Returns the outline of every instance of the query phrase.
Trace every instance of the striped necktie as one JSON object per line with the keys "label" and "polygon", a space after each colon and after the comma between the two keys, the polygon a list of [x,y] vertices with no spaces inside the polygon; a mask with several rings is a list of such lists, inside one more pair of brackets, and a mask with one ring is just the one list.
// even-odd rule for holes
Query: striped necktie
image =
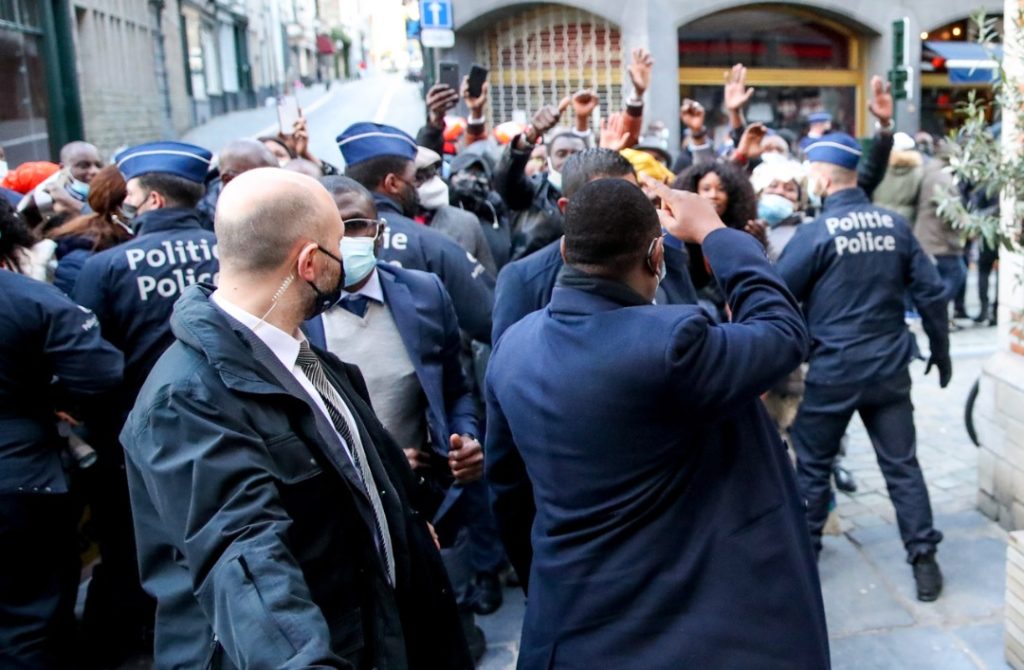
{"label": "striped necktie", "polygon": [[296,362],[319,393],[324,402],[332,422],[349,449],[358,474],[371,503],[390,583],[395,584],[395,569],[391,539],[387,520],[380,497],[367,461],[364,448],[355,426],[350,426],[341,407],[351,411],[337,390],[328,380],[318,357],[311,349],[307,341],[302,341]]}

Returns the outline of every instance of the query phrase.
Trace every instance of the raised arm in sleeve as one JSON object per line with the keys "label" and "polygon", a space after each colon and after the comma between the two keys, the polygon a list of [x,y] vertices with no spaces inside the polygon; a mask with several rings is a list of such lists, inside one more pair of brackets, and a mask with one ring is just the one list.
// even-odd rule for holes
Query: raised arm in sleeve
{"label": "raised arm in sleeve", "polygon": [[766,258],[763,247],[751,236],[741,231],[723,229],[710,233],[704,243],[704,252],[728,299],[733,315],[733,323],[713,325],[706,318],[694,317],[680,322],[666,351],[666,361],[680,397],[689,399],[684,411],[717,415],[728,413],[738,405],[753,400],[800,365],[807,355],[809,339],[804,321],[796,301]]}
{"label": "raised arm in sleeve", "polygon": [[525,168],[528,162],[532,148],[528,151],[521,151],[515,148],[521,135],[514,137],[503,153],[495,178],[495,185],[498,192],[505,201],[509,209],[513,211],[522,211],[530,208],[535,194],[535,186],[525,174]]}

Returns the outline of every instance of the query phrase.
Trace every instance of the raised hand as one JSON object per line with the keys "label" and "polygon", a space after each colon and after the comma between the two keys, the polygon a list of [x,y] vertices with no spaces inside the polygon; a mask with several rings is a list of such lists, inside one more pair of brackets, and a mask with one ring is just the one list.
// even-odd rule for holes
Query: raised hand
{"label": "raised hand", "polygon": [[615,113],[602,120],[599,139],[599,147],[609,149],[618,152],[627,147],[630,137],[630,132],[627,126],[626,117],[626,113]]}
{"label": "raised hand", "polygon": [[741,64],[736,64],[730,70],[725,73],[724,98],[724,103],[727,110],[734,112],[741,110],[749,101],[755,92],[755,88],[747,88],[746,83],[746,79],[747,69]]}
{"label": "raised hand", "polygon": [[447,112],[458,104],[459,98],[459,93],[445,84],[436,84],[429,89],[426,98],[426,105],[428,112],[428,123],[434,127],[443,129],[445,116]]}
{"label": "raised hand", "polygon": [[659,216],[663,227],[676,238],[689,243],[702,244],[707,235],[716,230],[725,227],[715,210],[711,201],[694,193],[672,189],[651,177],[644,175],[641,179],[649,191],[661,201],[661,209]]}
{"label": "raised hand", "polygon": [[736,149],[736,154],[744,157],[749,160],[752,160],[760,157],[762,153],[761,143],[767,133],[767,127],[761,123],[754,123],[747,127],[741,137]]}
{"label": "raised hand", "polygon": [[629,74],[636,96],[641,97],[649,88],[654,61],[650,53],[646,49],[640,48],[632,50],[632,61],[628,69]]}
{"label": "raised hand", "polygon": [[600,100],[594,91],[588,89],[584,89],[573,94],[572,99],[572,104],[575,116],[579,119],[584,118],[588,119],[598,105]]}
{"label": "raised hand", "polygon": [[891,123],[893,116],[894,102],[891,93],[891,83],[885,82],[880,76],[876,75],[871,78],[871,89],[872,93],[869,105],[869,110],[876,118],[882,126],[887,126]]}
{"label": "raised hand", "polygon": [[680,118],[686,127],[690,130],[692,135],[698,135],[704,132],[705,118],[705,110],[699,102],[691,99],[685,99],[680,109]]}
{"label": "raised hand", "polygon": [[561,100],[557,108],[549,105],[544,106],[537,110],[532,118],[530,123],[525,132],[526,138],[530,143],[534,143],[547,132],[556,126],[561,116],[572,103],[572,98],[567,96]]}
{"label": "raised hand", "polygon": [[489,95],[489,82],[484,82],[482,86],[480,95],[476,97],[469,95],[469,78],[467,74],[463,79],[460,89],[460,95],[465,101],[470,112],[470,116],[474,118],[481,118]]}

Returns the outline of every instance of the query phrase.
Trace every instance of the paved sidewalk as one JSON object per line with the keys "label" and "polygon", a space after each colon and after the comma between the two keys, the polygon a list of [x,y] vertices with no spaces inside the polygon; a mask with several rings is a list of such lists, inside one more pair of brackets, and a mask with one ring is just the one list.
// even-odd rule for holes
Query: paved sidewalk
{"label": "paved sidewalk", "polygon": [[[853,495],[839,494],[838,505],[844,535],[826,537],[820,567],[834,670],[883,670],[928,668],[938,670],[994,670],[1007,668],[1002,653],[1002,619],[1005,567],[1006,535],[999,527],[976,511],[977,452],[964,430],[963,411],[966,395],[996,343],[994,329],[970,328],[951,334],[954,363],[954,378],[948,389],[939,389],[935,372],[924,378],[922,362],[911,366],[919,455],[931,495],[937,526],[946,536],[938,555],[946,580],[944,595],[932,605],[916,602],[911,569],[906,563],[892,508],[868,437],[858,417],[850,424],[847,466],[855,473],[860,490]],[[514,668],[524,603],[521,591],[506,589],[506,603],[496,614],[477,619],[487,634],[489,649],[480,667],[484,670],[505,670]]]}

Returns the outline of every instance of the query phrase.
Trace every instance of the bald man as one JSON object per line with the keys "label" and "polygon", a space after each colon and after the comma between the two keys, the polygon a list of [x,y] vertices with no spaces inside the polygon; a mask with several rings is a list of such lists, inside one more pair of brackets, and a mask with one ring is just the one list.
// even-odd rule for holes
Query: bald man
{"label": "bald man", "polygon": [[232,141],[222,148],[218,155],[219,178],[209,184],[206,193],[195,208],[201,213],[206,228],[212,228],[216,208],[221,190],[233,179],[243,173],[257,168],[278,167],[278,162],[272,152],[262,143],[254,139],[246,138]]}
{"label": "bald man", "polygon": [[143,583],[158,602],[155,648],[156,667],[365,668],[473,668],[449,585],[429,527],[415,509],[416,484],[403,452],[384,430],[372,411],[360,370],[308,345],[298,325],[336,303],[345,281],[339,249],[344,227],[332,197],[314,178],[277,169],[255,169],[233,179],[222,191],[215,224],[221,263],[220,285],[193,285],[178,302],[170,324],[177,339],[154,368],[120,437],[125,447]]}

